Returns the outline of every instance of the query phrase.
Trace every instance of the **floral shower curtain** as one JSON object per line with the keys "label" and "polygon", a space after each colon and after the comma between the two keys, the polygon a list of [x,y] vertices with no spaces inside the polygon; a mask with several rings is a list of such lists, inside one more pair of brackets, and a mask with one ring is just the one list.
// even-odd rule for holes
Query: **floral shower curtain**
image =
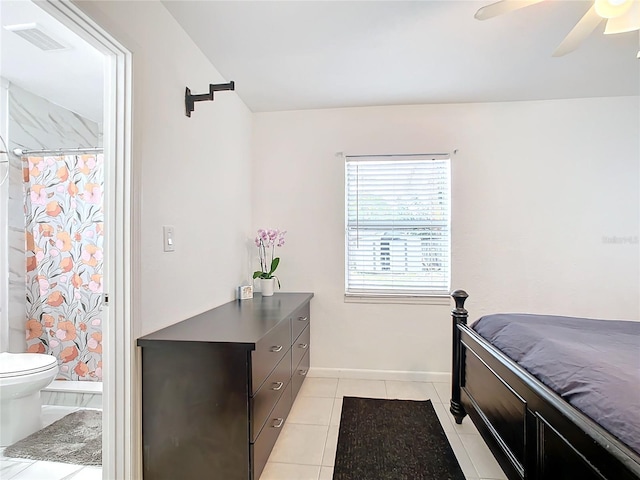
{"label": "floral shower curtain", "polygon": [[58,379],[98,381],[102,380],[102,320],[101,316],[103,285],[103,192],[104,182],[102,154],[57,156],[23,157],[26,225],[26,335],[28,352],[52,354],[58,358],[59,370]]}

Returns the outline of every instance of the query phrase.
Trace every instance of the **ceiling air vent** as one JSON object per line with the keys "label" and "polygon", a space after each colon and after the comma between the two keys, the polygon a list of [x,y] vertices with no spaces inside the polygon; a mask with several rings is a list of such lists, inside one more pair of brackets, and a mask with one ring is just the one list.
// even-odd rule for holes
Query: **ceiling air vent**
{"label": "ceiling air vent", "polygon": [[45,33],[41,27],[35,23],[30,23],[26,24],[21,24],[4,26],[5,29],[16,34],[35,46],[44,51],[61,50],[67,49],[68,47],[59,41],[52,38],[49,34]]}

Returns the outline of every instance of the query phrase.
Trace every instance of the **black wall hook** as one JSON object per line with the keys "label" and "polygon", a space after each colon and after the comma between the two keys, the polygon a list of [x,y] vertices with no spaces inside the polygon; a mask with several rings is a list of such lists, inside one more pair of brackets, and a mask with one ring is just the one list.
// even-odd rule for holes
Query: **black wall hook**
{"label": "black wall hook", "polygon": [[198,94],[192,95],[190,89],[186,86],[185,96],[185,100],[186,116],[191,117],[191,112],[193,112],[195,107],[194,104],[199,101],[214,101],[214,92],[216,91],[235,90],[234,80],[230,82],[225,84],[209,84],[209,93],[205,94]]}

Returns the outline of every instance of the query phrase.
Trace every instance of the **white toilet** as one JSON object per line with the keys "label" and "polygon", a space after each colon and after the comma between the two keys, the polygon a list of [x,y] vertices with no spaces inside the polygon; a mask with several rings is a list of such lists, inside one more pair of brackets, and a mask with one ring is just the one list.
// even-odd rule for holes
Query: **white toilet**
{"label": "white toilet", "polygon": [[58,372],[57,359],[51,355],[31,353],[15,353],[1,352],[0,357],[0,446],[8,446],[42,428],[40,390],[49,385],[55,378]]}

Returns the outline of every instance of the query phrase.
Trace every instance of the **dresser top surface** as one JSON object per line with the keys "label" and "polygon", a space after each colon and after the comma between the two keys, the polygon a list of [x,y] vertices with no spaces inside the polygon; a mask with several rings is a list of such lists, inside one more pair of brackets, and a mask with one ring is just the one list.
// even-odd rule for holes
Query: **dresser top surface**
{"label": "dresser top surface", "polygon": [[258,341],[277,325],[311,300],[313,293],[276,293],[270,297],[263,297],[259,294],[254,294],[254,298],[229,302],[213,309],[139,338],[137,342],[138,346],[145,347],[153,345],[158,341],[167,341],[221,343],[227,343],[252,349]]}

